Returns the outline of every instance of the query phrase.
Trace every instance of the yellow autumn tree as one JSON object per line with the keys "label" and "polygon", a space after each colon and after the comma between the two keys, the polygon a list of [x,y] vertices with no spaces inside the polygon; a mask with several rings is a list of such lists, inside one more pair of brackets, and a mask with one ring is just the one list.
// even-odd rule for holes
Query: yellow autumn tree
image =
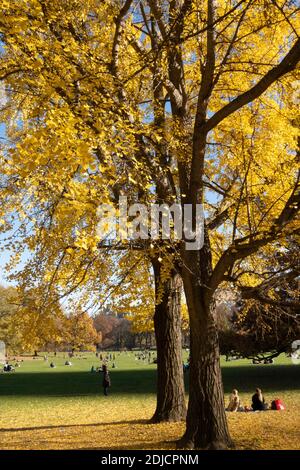
{"label": "yellow autumn tree", "polygon": [[19,352],[26,353],[45,349],[49,343],[59,346],[63,341],[66,334],[66,317],[59,303],[54,300],[48,304],[44,309],[39,300],[40,296],[37,287],[25,293],[18,289],[14,296],[14,300],[15,310],[9,324],[10,333],[17,341],[13,348],[13,352]]}
{"label": "yellow autumn tree", "polygon": [[86,313],[82,313],[78,313],[73,315],[68,318],[66,324],[66,333],[65,342],[70,344],[73,351],[77,351],[90,350],[94,351],[96,349],[96,345],[101,342],[101,336],[95,329],[92,318]]}

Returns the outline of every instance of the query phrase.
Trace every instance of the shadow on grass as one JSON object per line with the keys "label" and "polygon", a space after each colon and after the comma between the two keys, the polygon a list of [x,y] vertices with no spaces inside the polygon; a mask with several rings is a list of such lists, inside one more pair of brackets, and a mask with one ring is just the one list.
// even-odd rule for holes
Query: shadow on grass
{"label": "shadow on grass", "polygon": [[46,430],[61,429],[70,428],[93,427],[107,426],[124,425],[134,425],[138,424],[140,425],[149,424],[149,420],[143,419],[145,420],[127,420],[112,422],[91,423],[85,424],[69,424],[41,426],[28,427],[14,428],[0,428],[0,432],[15,432],[34,431]]}
{"label": "shadow on grass", "polygon": [[300,390],[300,366],[291,364],[292,365],[260,365],[255,365],[231,367],[222,368],[222,374],[225,394],[231,392],[232,388],[237,388],[239,392],[246,393],[254,392],[256,387],[261,388],[265,392],[295,391]]}
{"label": "shadow on grass", "polygon": [[[56,372],[52,371],[37,373],[23,372],[18,370],[15,374],[0,374],[0,396],[12,396],[19,397],[23,396],[42,397],[69,397],[92,396],[96,397],[102,395],[102,374],[76,371]],[[240,392],[251,393],[257,387],[261,387],[265,392],[286,391],[300,390],[300,366],[292,365],[256,365],[229,367],[223,368],[222,373],[225,393],[230,392],[232,388],[238,388]],[[112,385],[108,399],[124,395],[142,395],[155,394],[156,388],[156,370],[111,370],[111,377]],[[186,374],[186,389],[188,380],[188,374]]]}
{"label": "shadow on grass", "polygon": [[[2,374],[0,377],[0,396],[34,396],[68,397],[103,396],[102,379],[103,381],[102,373],[94,373],[68,370],[65,372],[59,371],[37,372],[33,373],[29,372],[23,372],[18,370],[15,374]],[[136,394],[154,394],[156,385],[156,374],[154,370],[119,370],[110,372],[112,384],[110,396],[106,398],[108,401],[111,396]]]}

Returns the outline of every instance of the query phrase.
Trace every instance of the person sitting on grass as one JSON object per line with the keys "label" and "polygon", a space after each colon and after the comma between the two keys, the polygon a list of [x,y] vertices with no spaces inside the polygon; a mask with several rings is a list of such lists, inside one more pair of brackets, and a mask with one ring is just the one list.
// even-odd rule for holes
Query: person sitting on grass
{"label": "person sitting on grass", "polygon": [[50,368],[55,368],[56,367],[54,363],[52,361],[50,364]]}
{"label": "person sitting on grass", "polygon": [[14,370],[14,367],[10,364],[7,362],[6,362],[3,368],[3,371],[6,372],[10,372]]}
{"label": "person sitting on grass", "polygon": [[229,404],[227,408],[226,407],[226,411],[234,412],[238,411],[238,410],[240,406],[240,400],[237,389],[233,389],[229,399]]}
{"label": "person sitting on grass", "polygon": [[260,388],[256,388],[256,392],[255,393],[252,397],[252,407],[253,411],[261,411],[265,410],[265,400],[262,394],[262,392]]}
{"label": "person sitting on grass", "polygon": [[72,366],[72,363],[70,361],[66,361],[65,364],[67,366]]}

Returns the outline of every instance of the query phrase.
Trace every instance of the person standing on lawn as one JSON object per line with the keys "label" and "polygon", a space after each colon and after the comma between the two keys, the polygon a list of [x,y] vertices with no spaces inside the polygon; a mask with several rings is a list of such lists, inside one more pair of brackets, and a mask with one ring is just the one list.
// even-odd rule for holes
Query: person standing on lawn
{"label": "person standing on lawn", "polygon": [[108,389],[111,385],[111,382],[108,370],[106,364],[103,364],[102,368],[103,376],[103,383],[104,395],[107,396],[108,396]]}

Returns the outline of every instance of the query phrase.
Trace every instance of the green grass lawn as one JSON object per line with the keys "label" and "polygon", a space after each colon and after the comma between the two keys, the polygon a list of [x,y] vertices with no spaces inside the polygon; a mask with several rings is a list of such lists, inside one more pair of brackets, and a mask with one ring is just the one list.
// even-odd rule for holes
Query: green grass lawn
{"label": "green grass lawn", "polygon": [[[155,387],[156,365],[136,360],[134,353],[116,353],[116,369],[110,369],[112,385],[109,397],[104,397],[102,389],[102,374],[90,372],[91,366],[98,367],[101,361],[92,353],[82,354],[83,358],[71,358],[72,367],[63,365],[68,356],[62,354],[50,355],[48,362],[44,361],[42,356],[36,359],[25,359],[14,373],[0,374],[1,413],[0,418],[0,448],[6,449],[81,448],[135,448],[174,448],[173,441],[179,438],[184,429],[184,423],[153,425],[147,423],[155,408]],[[262,388],[268,402],[277,397],[282,398],[288,409],[283,412],[249,413],[239,413],[228,415],[231,432],[239,448],[297,448],[297,442],[300,438],[299,432],[300,380],[300,366],[292,364],[289,358],[282,356],[272,365],[254,365],[248,360],[226,361],[222,359],[222,370],[226,399],[232,388],[239,389],[243,404],[250,404],[251,397],[256,387]],[[51,360],[56,363],[55,370],[48,367]],[[280,436],[285,440],[279,445]]]}

